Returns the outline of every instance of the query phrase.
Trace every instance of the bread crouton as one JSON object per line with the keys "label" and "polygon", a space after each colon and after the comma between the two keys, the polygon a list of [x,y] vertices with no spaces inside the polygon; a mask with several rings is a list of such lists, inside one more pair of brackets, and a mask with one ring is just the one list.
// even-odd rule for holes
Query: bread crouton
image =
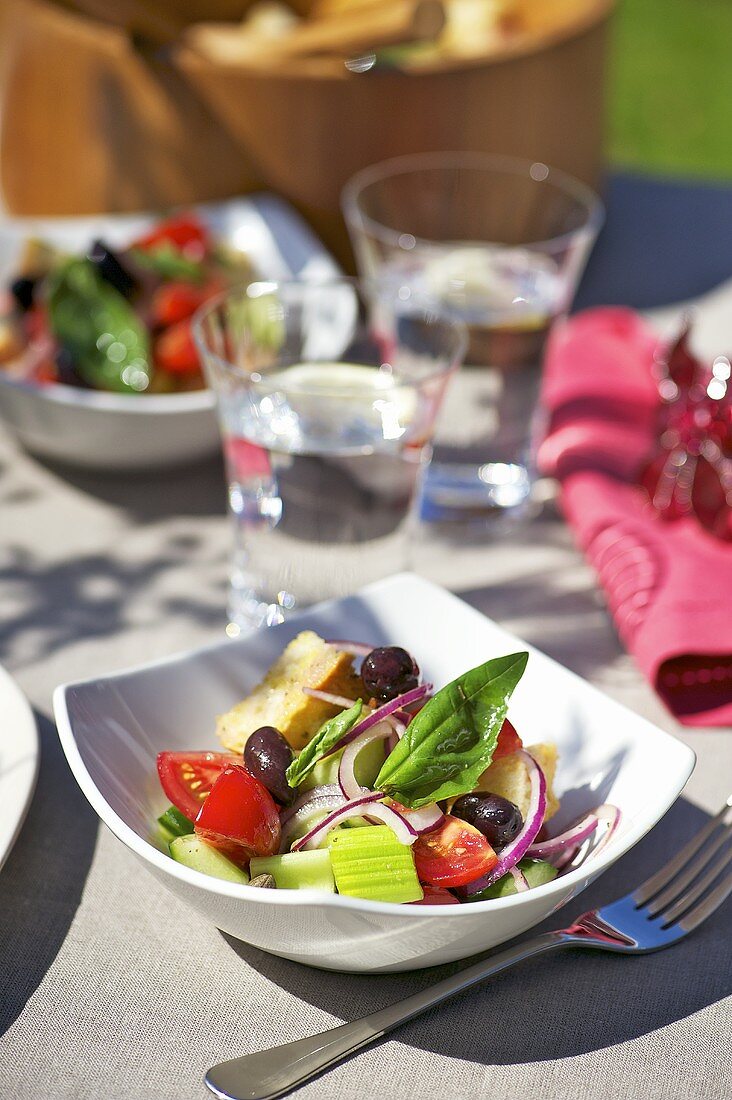
{"label": "bread crouton", "polygon": [[[530,785],[528,769],[518,754],[513,753],[500,758],[489,766],[479,779],[476,789],[490,792],[503,796],[518,806],[524,819],[528,810],[530,790]],[[544,821],[550,820],[559,807],[559,801],[554,793],[553,786],[557,766],[558,754],[556,746],[550,743],[543,743],[526,747],[526,751],[533,756],[545,775],[547,787],[547,804]]]}
{"label": "bread crouton", "polygon": [[353,658],[325,641],[312,631],[304,631],[291,641],[260,683],[251,694],[217,720],[217,735],[225,747],[232,751],[241,752],[250,734],[263,725],[275,726],[295,750],[301,749],[326,720],[339,713],[340,707],[307,696],[302,689],[308,687],[355,699],[364,696],[363,684],[353,668]]}

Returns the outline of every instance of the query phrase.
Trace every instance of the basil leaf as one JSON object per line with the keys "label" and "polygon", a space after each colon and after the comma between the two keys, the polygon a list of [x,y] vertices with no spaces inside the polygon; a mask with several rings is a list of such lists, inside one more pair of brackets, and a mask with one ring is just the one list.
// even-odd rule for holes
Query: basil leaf
{"label": "basil leaf", "polygon": [[490,764],[507,709],[508,701],[526,666],[528,654],[523,652],[491,660],[465,673],[439,691],[410,722],[404,735],[387,759],[375,781],[374,788],[410,808],[416,808],[472,791],[481,774]]}
{"label": "basil leaf", "polygon": [[184,255],[182,251],[170,242],[166,241],[147,249],[131,248],[128,253],[138,266],[151,271],[164,281],[177,281],[181,280],[199,283],[203,282],[205,273],[203,265],[200,261],[190,259]]}
{"label": "basil leaf", "polygon": [[69,260],[49,276],[47,299],[50,327],[61,344],[68,350],[81,377],[95,387],[125,393],[135,393],[148,388],[150,377],[149,337],[145,327],[125,298],[99,274],[97,267],[86,258]]}
{"label": "basil leaf", "polygon": [[325,723],[288,767],[286,774],[288,784],[294,788],[311,772],[317,761],[334,747],[341,738],[353,728],[361,715],[363,704],[361,700],[357,700],[351,708],[340,713]]}

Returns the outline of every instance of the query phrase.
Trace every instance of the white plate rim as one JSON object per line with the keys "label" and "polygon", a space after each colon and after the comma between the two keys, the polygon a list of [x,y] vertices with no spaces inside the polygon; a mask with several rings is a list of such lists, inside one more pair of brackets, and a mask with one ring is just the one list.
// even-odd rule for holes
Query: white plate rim
{"label": "white plate rim", "polygon": [[3,715],[3,723],[0,732],[0,869],[10,853],[23,825],[35,788],[39,767],[40,751],[37,725],[31,707],[22,691],[4,667],[0,664],[0,710]]}
{"label": "white plate rim", "polygon": [[[211,877],[177,863],[131,829],[108,804],[94,783],[77,746],[67,708],[66,693],[75,687],[103,680],[111,680],[175,663],[237,643],[238,639],[224,639],[121,670],[103,677],[93,677],[59,685],[53,693],[54,714],[61,743],[71,769],[84,794],[105,825],[140,858],[164,874],[171,875],[185,883],[228,898],[254,900],[264,905],[299,906],[315,902],[321,906],[414,919],[414,909],[409,906],[309,891],[258,891],[253,895],[247,886]],[[679,796],[695,766],[697,756],[690,747],[634,713],[633,717],[673,744],[680,758],[670,798],[664,797],[661,813],[649,820],[641,819],[621,837],[613,838],[593,862],[543,885],[531,889],[534,898],[538,891],[560,903],[568,885],[578,884],[589,875],[592,880],[639,842],[658,822]],[[508,632],[453,593],[413,573],[405,572],[377,581],[353,594],[365,598],[395,584],[419,584],[428,596],[451,600],[480,622],[490,621],[514,644],[533,653],[541,653],[537,648]],[[468,914],[520,906],[525,894],[516,895],[462,905],[420,905],[420,912],[433,916],[439,913],[447,919],[467,919]],[[340,600],[330,600],[299,612],[288,619],[288,625],[316,610],[337,606]],[[544,658],[583,685],[606,696],[578,675],[542,653]],[[239,638],[250,637],[258,632],[253,630]],[[614,704],[622,710],[628,710],[621,703]]]}

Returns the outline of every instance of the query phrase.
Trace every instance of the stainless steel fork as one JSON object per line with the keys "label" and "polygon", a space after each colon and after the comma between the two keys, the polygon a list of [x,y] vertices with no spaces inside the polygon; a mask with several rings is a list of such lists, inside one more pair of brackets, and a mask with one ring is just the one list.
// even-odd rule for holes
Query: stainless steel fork
{"label": "stainless steel fork", "polygon": [[209,1070],[204,1083],[221,1100],[274,1100],[431,1007],[516,964],[550,950],[574,946],[627,954],[646,953],[668,947],[692,932],[723,903],[732,890],[732,871],[722,875],[732,859],[732,819],[732,794],[722,810],[702,828],[672,860],[630,894],[602,908],[585,913],[568,928],[545,933],[476,962],[432,986],[371,1015],[308,1038],[220,1063]]}

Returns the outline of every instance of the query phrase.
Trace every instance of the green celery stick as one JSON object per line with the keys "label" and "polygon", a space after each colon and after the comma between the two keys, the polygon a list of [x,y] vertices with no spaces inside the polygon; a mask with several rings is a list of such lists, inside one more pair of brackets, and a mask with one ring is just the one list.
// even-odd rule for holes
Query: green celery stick
{"label": "green celery stick", "polygon": [[380,901],[403,903],[422,900],[423,891],[418,879],[411,848],[399,842],[388,826],[379,825],[333,832],[329,839],[329,848],[337,889],[340,894]]}

